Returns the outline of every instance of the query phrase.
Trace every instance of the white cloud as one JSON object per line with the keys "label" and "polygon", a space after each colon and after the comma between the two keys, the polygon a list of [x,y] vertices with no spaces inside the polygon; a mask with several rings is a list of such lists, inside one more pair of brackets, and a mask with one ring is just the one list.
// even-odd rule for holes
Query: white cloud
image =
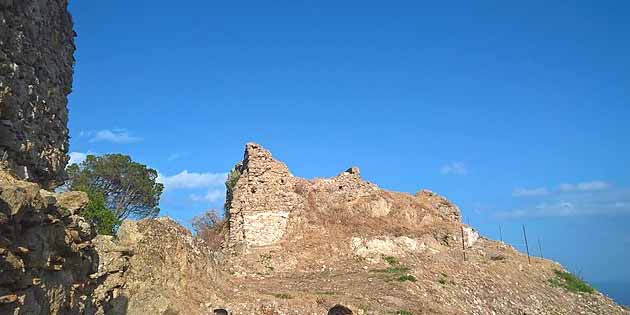
{"label": "white cloud", "polygon": [[630,215],[630,189],[612,189],[596,194],[550,195],[549,199],[536,205],[513,210],[496,213],[496,216],[506,218],[539,217],[557,217],[580,216],[622,215]]}
{"label": "white cloud", "polygon": [[545,196],[549,194],[549,191],[544,187],[540,187],[536,188],[532,188],[530,189],[524,188],[515,188],[512,193],[512,196],[519,197]]}
{"label": "white cloud", "polygon": [[468,171],[467,170],[466,166],[461,162],[453,162],[449,164],[447,164],[442,166],[440,172],[444,175],[466,175]]}
{"label": "white cloud", "polygon": [[142,138],[131,136],[127,130],[121,129],[115,129],[113,130],[106,129],[95,132],[94,136],[88,142],[101,142],[124,143],[130,143],[137,142],[142,140]]}
{"label": "white cloud", "polygon": [[223,186],[227,177],[227,173],[203,173],[189,172],[185,170],[177,174],[170,176],[165,176],[159,173],[157,181],[164,184],[167,189],[190,189]]}
{"label": "white cloud", "polygon": [[559,190],[563,192],[588,191],[595,191],[608,189],[611,185],[604,181],[593,181],[589,182],[585,182],[574,184],[563,184],[559,186]]}
{"label": "white cloud", "polygon": [[86,158],[88,154],[87,153],[77,152],[71,152],[69,153],[70,159],[67,165],[74,164],[78,164],[84,161]]}
{"label": "white cloud", "polygon": [[190,199],[194,201],[204,201],[213,202],[218,201],[224,198],[226,193],[225,194],[225,190],[209,190],[206,194],[202,196],[194,194],[190,194]]}

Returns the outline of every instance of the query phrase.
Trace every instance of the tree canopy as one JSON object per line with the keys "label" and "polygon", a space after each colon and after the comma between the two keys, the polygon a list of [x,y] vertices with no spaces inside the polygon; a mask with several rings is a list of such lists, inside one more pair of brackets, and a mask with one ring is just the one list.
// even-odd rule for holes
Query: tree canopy
{"label": "tree canopy", "polygon": [[133,161],[129,156],[120,154],[108,154],[100,156],[88,155],[84,161],[79,164],[73,164],[67,167],[68,185],[71,190],[79,190],[94,194],[100,193],[104,198],[105,205],[115,216],[119,221],[131,217],[143,218],[157,216],[160,210],[158,206],[160,198],[164,188],[163,184],[156,182],[158,175],[157,171],[139,163]]}

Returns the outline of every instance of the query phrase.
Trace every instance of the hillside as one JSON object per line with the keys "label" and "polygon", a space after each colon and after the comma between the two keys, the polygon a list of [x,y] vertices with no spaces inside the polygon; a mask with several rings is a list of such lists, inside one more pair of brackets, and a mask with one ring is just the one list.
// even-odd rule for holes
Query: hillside
{"label": "hillside", "polygon": [[481,237],[471,228],[461,223],[459,209],[442,197],[424,190],[415,196],[383,190],[361,179],[358,168],[352,168],[333,178],[308,180],[292,176],[286,166],[257,144],[247,144],[243,161],[237,165],[240,175],[228,202],[229,224],[223,231],[224,240],[221,249],[213,250],[169,218],[124,223],[119,240],[134,253],[124,274],[120,293],[125,299],[129,314],[206,314],[215,308],[225,308],[236,314],[325,314],[327,309],[338,303],[348,306],[357,314],[393,314],[404,311],[408,314],[624,314],[622,308],[600,293],[579,293],[568,290],[555,272],[564,270],[559,264],[548,260],[527,257],[508,245]]}
{"label": "hillside", "polygon": [[224,308],[234,315],[326,314],[333,305],[343,304],[357,314],[607,314],[628,314],[622,307],[573,276],[553,261],[527,257],[507,244],[487,239],[462,222],[460,209],[444,197],[425,189],[413,195],[384,190],[362,178],[358,167],[352,167],[331,178],[304,179],[293,176],[287,166],[258,144],[246,143],[243,160],[236,163],[230,178],[225,207],[227,219],[214,243],[199,238],[168,217],[122,222],[116,237],[97,235],[93,224],[80,215],[90,201],[86,193],[60,190],[68,158],[67,96],[72,87],[74,36],[67,0],[0,0],[0,210],[0,314],[30,315],[63,314],[193,315],[212,314],[214,309]]}

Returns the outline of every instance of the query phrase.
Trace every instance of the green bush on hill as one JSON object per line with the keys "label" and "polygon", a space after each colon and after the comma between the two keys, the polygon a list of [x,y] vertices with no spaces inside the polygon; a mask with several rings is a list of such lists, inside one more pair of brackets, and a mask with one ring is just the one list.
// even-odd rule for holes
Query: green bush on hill
{"label": "green bush on hill", "polygon": [[594,293],[595,289],[585,282],[579,278],[572,274],[568,272],[559,270],[554,270],[555,277],[549,280],[550,285],[553,287],[561,287],[571,292],[578,293]]}

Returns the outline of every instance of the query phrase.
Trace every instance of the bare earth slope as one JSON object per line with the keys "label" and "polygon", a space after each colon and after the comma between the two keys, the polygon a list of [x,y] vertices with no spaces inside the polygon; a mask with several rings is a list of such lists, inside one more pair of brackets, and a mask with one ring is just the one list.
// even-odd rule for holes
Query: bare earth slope
{"label": "bare earth slope", "polygon": [[[357,314],[451,314],[625,314],[622,308],[600,293],[574,293],[550,283],[555,277],[554,270],[562,270],[560,264],[532,257],[531,265],[525,256],[508,245],[481,237],[471,228],[461,224],[459,208],[430,191],[421,191],[415,196],[383,190],[361,179],[358,168],[352,168],[333,178],[308,180],[292,176],[286,166],[257,144],[247,144],[243,162],[236,165],[239,175],[226,203],[229,224],[223,231],[225,237],[222,249],[214,251],[170,219],[127,222],[121,227],[119,240],[106,240],[111,244],[125,245],[133,256],[125,257],[126,267],[107,272],[120,276],[115,295],[123,297],[126,314],[211,314],[213,308],[223,307],[236,314],[326,314],[327,309],[338,303],[349,306]],[[97,237],[96,245],[103,259],[102,245]],[[109,267],[101,264],[101,272]]]}

